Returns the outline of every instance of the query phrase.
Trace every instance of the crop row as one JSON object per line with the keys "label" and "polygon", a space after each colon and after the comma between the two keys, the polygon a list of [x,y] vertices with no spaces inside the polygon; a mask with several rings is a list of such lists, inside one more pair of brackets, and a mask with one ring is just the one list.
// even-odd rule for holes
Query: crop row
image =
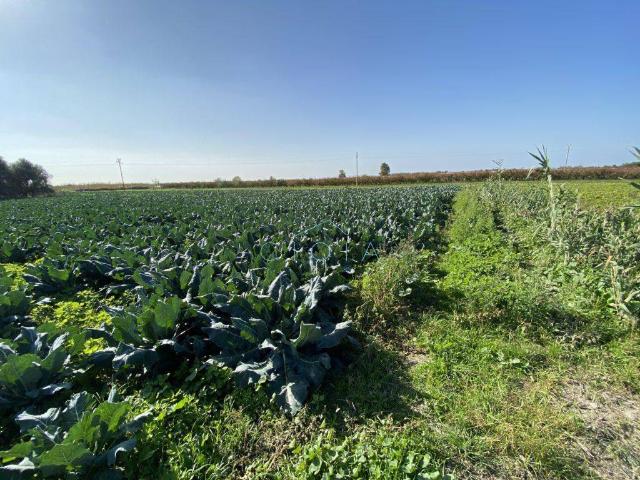
{"label": "crop row", "polygon": [[[19,425],[12,448],[0,453],[4,462],[23,459],[2,468],[27,475],[60,475],[61,471],[95,471],[112,467],[118,454],[134,447],[132,434],[146,416],[126,422],[124,412],[118,421],[91,433],[76,425],[114,409],[125,412],[127,405],[111,399],[98,404],[97,399],[79,390],[87,377],[143,378],[189,365],[227,365],[241,386],[263,382],[283,410],[293,415],[300,409],[312,389],[320,385],[328,369],[346,362],[358,343],[350,337],[350,323],[340,321],[349,279],[362,264],[408,240],[421,249],[432,245],[446,219],[456,189],[447,186],[391,189],[213,192],[138,192],[64,195],[54,198],[0,203],[0,262],[26,263],[25,287],[16,289],[0,271],[0,346],[0,410]],[[104,307],[112,319],[107,324],[90,329],[70,326],[61,331],[35,324],[29,314],[32,307],[89,288],[115,299],[131,298],[119,308]]]}

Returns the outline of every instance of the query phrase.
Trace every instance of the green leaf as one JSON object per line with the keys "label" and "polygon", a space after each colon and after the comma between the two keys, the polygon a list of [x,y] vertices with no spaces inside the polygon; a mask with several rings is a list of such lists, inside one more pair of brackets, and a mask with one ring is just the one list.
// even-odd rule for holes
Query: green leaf
{"label": "green leaf", "polygon": [[125,314],[123,315],[118,315],[112,318],[112,323],[115,329],[114,336],[119,340],[123,342],[136,345],[140,345],[145,342],[139,333],[135,317],[129,314]]}
{"label": "green leaf", "polygon": [[4,385],[11,390],[24,392],[36,388],[39,382],[43,377],[43,371],[39,364],[41,360],[36,354],[25,354],[23,355],[15,355],[8,357],[4,364],[0,366],[0,385]]}
{"label": "green leaf", "polygon": [[292,342],[295,347],[299,348],[307,344],[316,342],[322,338],[322,332],[320,326],[316,324],[306,323],[301,323],[300,325],[299,336]]}
{"label": "green leaf", "polygon": [[0,457],[4,462],[8,462],[17,459],[21,459],[30,456],[33,450],[33,444],[29,441],[14,444],[9,450],[0,451]]}
{"label": "green leaf", "polygon": [[111,403],[107,402],[103,402],[92,412],[83,416],[81,420],[70,429],[65,441],[76,442],[80,442],[90,446],[102,446],[108,444],[113,436],[114,437],[123,421],[130,409],[130,405],[125,402]]}
{"label": "green leaf", "polygon": [[81,467],[88,465],[92,462],[94,456],[84,444],[68,442],[66,440],[61,444],[55,445],[52,449],[40,455],[38,465],[40,470],[45,477],[58,476],[68,472],[72,472]]}
{"label": "green leaf", "polygon": [[180,299],[176,297],[172,297],[164,302],[158,302],[154,311],[156,324],[165,334],[174,328],[179,317],[182,303]]}

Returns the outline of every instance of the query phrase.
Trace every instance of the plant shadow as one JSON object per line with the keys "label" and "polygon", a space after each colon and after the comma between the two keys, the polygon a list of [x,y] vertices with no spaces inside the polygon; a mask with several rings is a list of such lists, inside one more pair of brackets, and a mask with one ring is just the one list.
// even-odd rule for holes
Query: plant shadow
{"label": "plant shadow", "polygon": [[420,394],[413,386],[410,371],[410,363],[404,353],[384,344],[374,338],[368,338],[361,353],[346,367],[330,371],[318,393],[318,401],[312,401],[309,406],[312,413],[322,414],[333,427],[340,430],[353,423],[362,423],[370,419],[390,416],[395,419],[402,420],[410,418],[417,414],[412,408]]}

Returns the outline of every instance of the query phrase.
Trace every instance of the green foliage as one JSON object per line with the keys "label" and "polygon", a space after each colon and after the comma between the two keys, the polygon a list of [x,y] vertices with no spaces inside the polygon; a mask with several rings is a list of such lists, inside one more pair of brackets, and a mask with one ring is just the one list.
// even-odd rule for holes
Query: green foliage
{"label": "green foliage", "polygon": [[[634,212],[587,213],[576,207],[576,197],[556,187],[557,227],[550,236],[549,191],[541,187],[521,188],[497,181],[459,193],[446,236],[448,251],[438,257],[423,250],[438,248],[455,189],[386,189],[242,192],[158,192],[60,196],[46,204],[39,199],[0,203],[0,257],[35,261],[29,285],[18,286],[0,269],[0,284],[16,298],[0,304],[11,317],[1,354],[30,380],[52,350],[64,352],[63,366],[46,385],[38,380],[30,391],[65,382],[70,387],[26,401],[21,394],[0,421],[3,466],[33,472],[43,465],[52,475],[90,477],[124,475],[159,479],[301,478],[436,478],[450,472],[461,478],[581,478],[590,474],[573,440],[586,432],[562,398],[567,383],[592,379],[633,392],[639,388],[637,336],[622,313],[637,314],[637,218]],[[96,394],[72,421],[62,421],[69,394],[83,389]],[[115,381],[129,404],[101,407],[108,385]],[[154,410],[134,436],[127,425],[133,412]],[[350,335],[352,318],[363,348],[357,351]],[[44,442],[43,434],[56,436],[56,446]],[[53,349],[61,330],[68,334]]]}
{"label": "green foliage", "polygon": [[127,421],[131,408],[128,403],[109,400],[91,408],[95,402],[85,392],[73,396],[66,404],[64,408],[50,409],[40,416],[24,412],[16,417],[22,432],[29,433],[29,439],[16,445],[9,450],[0,453],[0,458],[3,462],[22,461],[0,467],[0,473],[7,475],[22,469],[25,478],[38,474],[45,478],[75,478],[79,475],[88,476],[97,476],[109,474],[108,478],[121,478],[121,474],[116,468],[117,460],[136,446],[136,439],[131,435],[139,430],[151,413],[147,412]]}
{"label": "green foliage", "polygon": [[[419,188],[410,190],[324,191],[290,192],[286,195],[263,192],[241,195],[210,193],[204,198],[175,192],[143,197],[130,193],[94,198],[81,229],[57,229],[68,220],[78,224],[78,208],[82,209],[82,197],[56,198],[56,220],[47,234],[42,228],[52,211],[51,203],[41,212],[35,200],[22,215],[22,228],[9,230],[5,249],[12,255],[44,255],[44,260],[28,266],[28,291],[36,300],[46,295],[60,296],[88,287],[99,288],[108,296],[131,290],[136,291],[136,305],[113,313],[106,329],[94,328],[102,313],[77,321],[73,318],[83,306],[63,302],[34,309],[36,320],[49,316],[58,327],[70,322],[91,327],[83,342],[101,340],[109,346],[96,352],[94,343],[82,350],[92,352],[84,366],[125,372],[129,367],[153,374],[199,359],[213,358],[232,367],[241,386],[267,379],[267,387],[284,410],[296,414],[312,390],[319,387],[327,371],[349,350],[350,322],[339,322],[347,280],[354,272],[352,267],[366,262],[408,240],[421,248],[433,242],[445,219],[455,188]],[[25,204],[8,204],[9,217],[23,208]],[[78,354],[82,337],[73,335],[74,351]],[[118,208],[125,200],[127,209]]]}
{"label": "green foliage", "polygon": [[31,311],[31,315],[37,324],[52,324],[59,328],[64,328],[74,326],[91,328],[111,323],[111,316],[104,310],[103,299],[101,296],[90,290],[84,290],[73,294],[73,300],[61,299],[53,302],[35,306]]}
{"label": "green foliage", "polygon": [[382,257],[376,262],[367,266],[360,281],[359,293],[364,303],[363,308],[365,308],[374,325],[380,326],[388,321],[394,322],[412,306],[420,305],[424,306],[433,300],[434,292],[434,275],[429,272],[432,261],[429,253],[420,252],[410,247],[405,247],[389,255]]}
{"label": "green foliage", "polygon": [[424,450],[426,440],[416,436],[409,436],[393,430],[393,425],[388,419],[372,424],[367,430],[358,432],[344,438],[338,438],[333,430],[325,430],[310,443],[293,448],[293,454],[299,459],[294,466],[292,474],[293,478],[308,479],[348,478],[353,479],[386,479],[390,478],[406,480],[413,479],[434,479],[451,478],[447,475],[442,476],[438,467],[432,464],[430,455]]}
{"label": "green foliage", "polygon": [[579,206],[584,209],[597,210],[601,211],[614,209],[618,207],[625,207],[640,204],[640,191],[636,189],[631,184],[635,182],[629,182],[622,180],[612,180],[610,181],[579,181],[563,182],[564,187],[569,191],[576,192]]}
{"label": "green foliage", "polygon": [[4,343],[0,359],[0,411],[8,411],[27,404],[37,402],[44,398],[52,396],[71,387],[70,383],[65,381],[69,373],[65,365],[69,354],[63,349],[64,336],[58,337],[49,345],[46,334],[37,334],[34,329],[22,327],[22,331],[12,342],[15,350]]}
{"label": "green foliage", "polygon": [[538,163],[544,174],[546,175],[550,174],[551,170],[551,161],[545,146],[543,144],[542,149],[538,148],[536,154],[529,152],[529,155],[533,157]]}
{"label": "green foliage", "polygon": [[66,266],[64,261],[60,259],[52,260],[46,257],[41,263],[27,265],[27,273],[23,275],[24,280],[29,284],[31,290],[38,296],[55,293],[71,289],[74,285],[74,278],[72,270]]}
{"label": "green foliage", "polygon": [[471,231],[476,235],[495,236],[496,232],[493,211],[492,207],[485,204],[481,201],[478,191],[472,188],[467,188],[460,192],[456,198],[453,207],[454,216],[447,231],[449,239],[457,245],[465,243]]}
{"label": "green foliage", "polygon": [[484,202],[477,191],[473,189],[468,189],[460,193],[455,203],[452,221],[448,232],[451,246],[441,261],[440,266],[447,274],[440,286],[454,303],[460,302],[467,310],[497,315],[506,310],[512,311],[522,293],[522,288],[514,276],[520,261],[519,257],[495,226],[495,216],[492,207]]}
{"label": "green foliage", "polygon": [[414,384],[426,400],[427,424],[433,429],[432,438],[437,454],[456,457],[472,463],[460,467],[472,470],[468,477],[481,477],[485,468],[490,471],[497,469],[506,477],[517,477],[530,475],[534,477],[577,478],[584,474],[581,466],[575,461],[568,438],[580,432],[580,424],[572,413],[555,401],[559,388],[559,373],[566,369],[563,358],[567,353],[556,343],[541,344],[527,332],[479,325],[472,314],[451,316],[427,316],[417,341],[430,361],[418,365],[413,371]]}
{"label": "green foliage", "polygon": [[20,264],[15,264],[7,263],[5,264],[0,264],[0,285],[10,286],[15,288],[19,288],[25,286],[26,282],[23,278],[23,274],[25,273],[26,269],[24,265]]}
{"label": "green foliage", "polygon": [[40,166],[32,163],[25,159],[21,159],[10,164],[0,157],[0,199],[7,198],[32,196],[41,194],[52,193],[53,190],[48,182],[49,178],[49,174]]}
{"label": "green foliage", "polygon": [[4,287],[0,286],[0,322],[7,317],[17,315],[25,315],[29,308],[29,300],[24,291],[18,290],[9,290]]}
{"label": "green foliage", "polygon": [[[640,313],[640,273],[637,252],[637,239],[640,235],[640,217],[637,211],[627,209],[605,212],[600,212],[580,209],[574,196],[566,193],[564,188],[558,189],[553,216],[552,205],[530,209],[527,196],[518,195],[516,190],[500,188],[486,193],[488,201],[494,200],[496,205],[503,205],[501,215],[506,228],[514,231],[518,242],[537,253],[534,260],[540,276],[555,290],[560,289],[570,296],[572,291],[580,293],[568,303],[579,311],[589,310],[590,306],[607,304],[631,326],[637,323]],[[609,315],[613,310],[604,308]],[[555,223],[555,229],[548,228]]]}
{"label": "green foliage", "polygon": [[[144,427],[140,433],[140,448],[129,460],[129,469],[136,472],[142,478],[161,478],[190,479],[194,477],[208,479],[229,478],[235,465],[246,452],[243,445],[257,421],[245,411],[252,403],[265,421],[269,414],[268,405],[264,396],[251,391],[242,397],[243,391],[229,392],[231,372],[227,368],[201,365],[185,372],[187,376],[179,388],[172,388],[167,375],[161,375],[145,384],[131,399],[139,409],[153,409],[155,415]],[[237,406],[240,397],[242,408]]]}

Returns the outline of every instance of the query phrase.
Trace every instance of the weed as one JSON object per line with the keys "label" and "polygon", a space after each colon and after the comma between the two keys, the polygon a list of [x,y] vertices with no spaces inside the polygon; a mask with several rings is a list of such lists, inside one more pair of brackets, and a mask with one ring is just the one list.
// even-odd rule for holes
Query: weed
{"label": "weed", "polygon": [[427,251],[418,251],[408,246],[404,246],[391,254],[380,259],[366,268],[359,283],[359,292],[362,303],[359,317],[365,320],[367,329],[386,328],[391,323],[398,322],[407,312],[412,307],[429,305],[434,299],[434,276],[432,272],[433,254]]}

